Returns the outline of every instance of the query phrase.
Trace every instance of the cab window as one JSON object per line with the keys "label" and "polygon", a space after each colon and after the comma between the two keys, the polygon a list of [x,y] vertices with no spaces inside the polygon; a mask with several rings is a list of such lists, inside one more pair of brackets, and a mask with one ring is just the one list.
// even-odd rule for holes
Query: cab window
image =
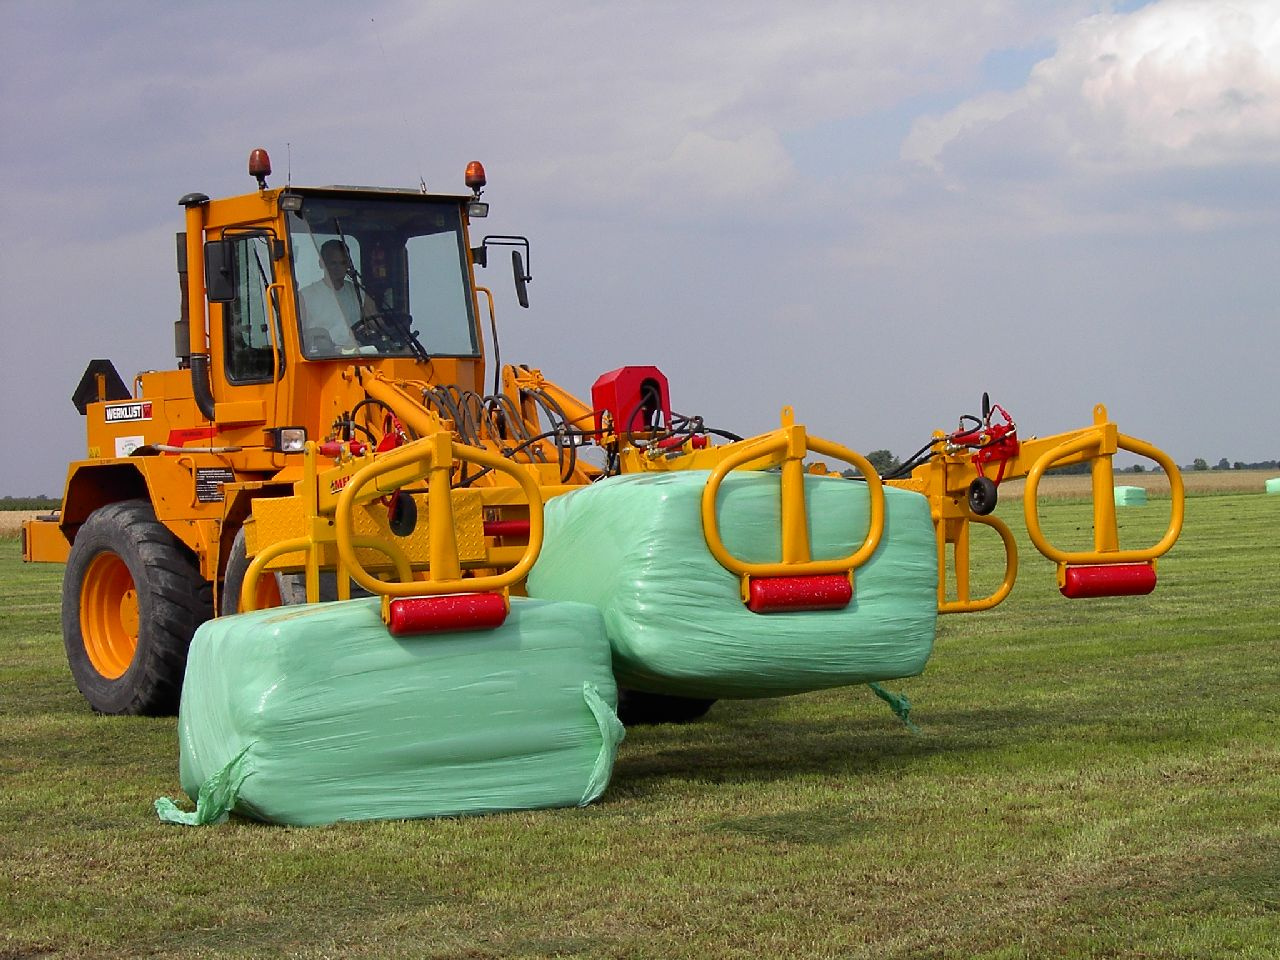
{"label": "cab window", "polygon": [[[236,237],[228,235],[225,239],[234,241],[236,298],[223,305],[223,333],[225,372],[229,383],[271,382],[274,371],[271,326],[275,328],[275,342],[278,347],[282,343],[278,312],[275,304],[268,299],[268,287],[273,281],[273,264],[268,236],[259,234]],[[282,353],[278,364],[282,371],[284,361]]]}
{"label": "cab window", "polygon": [[316,194],[303,194],[287,217],[301,340],[305,358],[319,360],[353,355],[478,357],[479,353],[475,308],[469,285],[469,271],[460,209],[456,203],[415,195]]}

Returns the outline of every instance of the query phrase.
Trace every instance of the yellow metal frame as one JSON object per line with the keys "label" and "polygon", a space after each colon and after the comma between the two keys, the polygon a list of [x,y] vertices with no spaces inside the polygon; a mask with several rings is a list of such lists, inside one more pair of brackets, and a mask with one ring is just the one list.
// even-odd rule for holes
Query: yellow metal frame
{"label": "yellow metal frame", "polygon": [[[1148,563],[1154,568],[1156,559],[1169,551],[1179,538],[1185,514],[1185,493],[1179,469],[1164,452],[1146,442],[1118,433],[1114,440],[1115,446],[1155,461],[1162,467],[1170,482],[1170,520],[1164,536],[1153,546],[1143,549],[1120,550],[1114,499],[1114,477],[1110,455],[1097,456],[1097,438],[1088,435],[1069,440],[1043,453],[1028,471],[1024,492],[1024,515],[1029,537],[1040,553],[1057,564],[1057,581],[1060,588],[1066,583],[1066,566]],[[1090,551],[1064,551],[1050,544],[1039,523],[1035,497],[1041,477],[1050,466],[1077,453],[1094,454],[1092,466],[1094,549]]]}
{"label": "yellow metal frame", "polygon": [[[1007,598],[1014,586],[1018,571],[1018,554],[1016,542],[1008,526],[996,517],[969,514],[968,516],[950,517],[934,521],[937,540],[939,577],[938,588],[938,613],[964,613],[977,612],[993,608]],[[989,595],[976,599],[970,598],[969,526],[972,522],[993,528],[998,533],[1005,547],[1005,572],[1000,585]],[[957,598],[953,602],[946,599],[947,575],[946,548],[948,544],[953,545]]]}
{"label": "yellow metal frame", "polygon": [[[306,573],[309,596],[317,595],[320,569],[319,558],[320,551],[325,541],[305,536],[275,542],[259,551],[247,569],[241,591],[239,611],[246,612],[256,609],[257,587],[258,580],[273,560],[293,552],[303,551],[307,554]],[[413,574],[409,561],[393,542],[374,537],[359,537],[354,540],[357,546],[377,550],[388,556],[396,567],[397,575],[404,581],[413,580]],[[349,581],[340,568],[338,574],[338,599],[350,599]]]}
{"label": "yellow metal frame", "polygon": [[[529,472],[498,454],[455,442],[449,434],[439,432],[377,456],[355,473],[339,495],[335,513],[335,530],[339,559],[353,580],[366,589],[387,596],[401,597],[505,590],[527,576],[541,548],[543,536],[543,501],[537,482]],[[502,573],[463,579],[457,553],[450,493],[454,460],[474,463],[505,473],[516,481],[529,501],[529,540],[519,561]],[[354,552],[357,544],[353,534],[353,509],[357,502],[373,500],[385,494],[374,482],[381,476],[404,467],[412,467],[417,476],[428,478],[428,509],[430,518],[430,568],[426,579],[395,583],[378,580],[365,569]]]}
{"label": "yellow metal frame", "polygon": [[[563,476],[562,447],[539,430],[539,406],[558,408],[571,428],[594,433],[594,410],[532,369],[507,365],[500,372],[505,420],[520,418],[529,441],[515,447],[529,462],[508,460],[517,433],[484,422],[475,431],[449,420],[447,406],[427,401],[429,391],[446,383],[466,392],[484,394],[485,357],[390,358],[374,363],[313,362],[301,354],[291,263],[302,251],[288,249],[264,295],[279,323],[267,323],[274,363],[270,382],[237,385],[224,379],[221,330],[206,302],[202,243],[232,227],[261,226],[283,240],[289,237],[278,189],[186,207],[189,352],[208,366],[214,412],[211,436],[181,443],[180,457],[111,457],[124,429],[156,447],[198,422],[191,398],[191,371],[150,372],[135,379],[134,397],[155,402],[152,420],[107,424],[101,403],[89,409],[89,459],[72,468],[59,527],[31,524],[25,530],[24,559],[65,559],[76,524],[97,504],[98,467],[135,470],[164,524],[197,554],[204,577],[218,583],[223,566],[224,523],[239,518],[261,484],[294,485],[289,527],[265,532],[267,511],[261,510],[245,590],[266,570],[305,570],[308,598],[319,597],[320,570],[337,570],[339,598],[348,598],[352,581],[385,597],[509,589],[524,579],[542,546],[542,502],[593,481],[601,471],[581,462]],[[884,533],[885,505],[881,479],[865,458],[847,447],[809,436],[787,407],[779,430],[721,448],[630,444],[604,428],[604,441],[622,473],[695,469],[711,471],[699,505],[704,537],[716,561],[741,579],[745,598],[752,576],[852,575],[874,553]],[[1057,566],[1060,584],[1067,566],[1155,561],[1176,543],[1183,522],[1185,493],[1175,464],[1157,448],[1120,433],[1099,404],[1090,427],[1053,437],[1008,444],[1011,456],[999,461],[1001,478],[1027,477],[1023,506],[1031,543]],[[1008,596],[1018,573],[1017,546],[1007,526],[997,518],[976,516],[968,507],[967,487],[981,473],[972,446],[952,445],[938,432],[932,457],[907,480],[886,481],[928,497],[937,540],[939,612],[989,610]],[[812,559],[804,494],[805,456],[811,452],[856,465],[867,482],[871,513],[863,543],[847,557]],[[780,561],[754,564],[731,555],[720,537],[715,505],[723,480],[735,469],[755,471],[780,467]],[[298,426],[314,437],[336,438],[338,418],[368,399],[384,405],[416,440],[395,450],[340,457],[334,468],[321,472],[313,443],[301,465],[263,442],[263,427]],[[1170,479],[1172,502],[1169,527],[1161,540],[1145,550],[1120,550],[1113,494],[1112,456],[1122,448],[1157,461]],[[1047,542],[1034,507],[1039,480],[1050,466],[1090,462],[1093,481],[1094,549],[1069,552]],[[426,478],[430,523],[411,541],[390,539],[381,516],[382,538],[367,536],[368,522],[356,532],[356,507],[403,489]],[[1005,547],[1004,576],[990,596],[970,596],[970,522],[994,529]],[[482,537],[481,509],[493,516],[518,512],[527,499],[531,525],[528,545]],[[228,504],[198,499],[196,482],[200,469],[231,469],[240,481],[225,485]],[[479,342],[485,314],[494,322],[493,296],[470,272]],[[486,468],[465,493],[450,493],[458,460]],[[949,560],[954,565],[956,600],[948,600]]]}
{"label": "yellow metal frame", "polygon": [[[1005,480],[1027,477],[1023,493],[1023,511],[1030,541],[1043,556],[1057,564],[1058,585],[1064,584],[1066,565],[1098,565],[1137,562],[1153,563],[1173,546],[1181,531],[1185,510],[1185,496],[1180,472],[1170,457],[1151,444],[1122,434],[1108,418],[1106,407],[1100,404],[1093,409],[1093,425],[1059,435],[1022,441],[1016,454],[1005,462]],[[929,497],[938,544],[940,613],[976,612],[994,607],[1009,595],[1018,572],[1017,546],[1007,526],[995,517],[974,515],[968,506],[967,487],[979,474],[967,450],[944,449],[942,453],[914,471],[910,480],[888,482]],[[1120,448],[1158,463],[1169,479],[1171,495],[1171,520],[1163,538],[1151,547],[1138,550],[1120,550],[1115,510],[1113,456]],[[1039,521],[1036,499],[1040,480],[1048,468],[1086,462],[1091,465],[1094,550],[1070,552],[1056,548],[1046,539]],[[1004,543],[1006,558],[1004,578],[992,595],[976,599],[969,596],[969,524],[976,522],[994,528]],[[953,545],[957,600],[946,599],[948,575],[946,545]],[[935,434],[936,444],[946,445],[946,436]]]}
{"label": "yellow metal frame", "polygon": [[[313,524],[310,534],[278,541],[259,549],[248,568],[241,591],[240,610],[253,610],[258,579],[275,559],[291,553],[304,552],[308,597],[318,597],[321,561],[325,545],[333,542],[338,555],[337,574],[339,600],[350,597],[350,580],[383,598],[384,614],[390,597],[425,596],[467,592],[506,592],[525,577],[535,561],[543,542],[543,498],[536,476],[501,455],[454,441],[447,432],[438,432],[398,448],[367,457],[368,462],[355,471],[330,506],[317,503],[316,516],[332,511],[333,524]],[[528,541],[507,569],[499,573],[464,578],[456,538],[452,489],[454,466],[457,461],[474,463],[510,475],[528,503],[529,525]],[[355,534],[356,507],[423,478],[427,479],[429,567],[418,580],[406,555],[393,541]],[[380,580],[368,571],[357,555],[357,548],[370,548],[387,556],[395,567],[397,581]],[[315,444],[308,444],[308,463],[315,464]],[[300,484],[314,490],[314,475],[309,475]]]}
{"label": "yellow metal frame", "polygon": [[[743,598],[748,598],[750,577],[821,575],[847,574],[852,584],[853,571],[874,553],[883,534],[885,509],[882,483],[877,472],[864,457],[844,446],[808,436],[803,425],[795,424],[793,410],[787,406],[782,413],[782,426],[775,431],[728,449],[711,471],[703,490],[700,507],[704,538],[713,557],[726,569],[742,578]],[[866,480],[869,496],[868,530],[860,547],[845,557],[817,560],[811,558],[804,493],[805,458],[809,451],[832,457],[857,467]],[[755,563],[742,560],[729,553],[720,535],[716,513],[716,503],[721,484],[731,471],[749,463],[759,469],[777,465],[781,466],[780,490],[781,562]]]}

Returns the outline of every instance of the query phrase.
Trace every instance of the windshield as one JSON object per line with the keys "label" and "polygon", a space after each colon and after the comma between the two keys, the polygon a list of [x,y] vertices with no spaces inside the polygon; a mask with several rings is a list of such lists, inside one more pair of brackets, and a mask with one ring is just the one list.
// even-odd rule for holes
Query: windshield
{"label": "windshield", "polygon": [[416,356],[478,356],[473,300],[468,294],[466,259],[459,207],[452,203],[407,197],[330,197],[306,195],[300,210],[288,212],[288,221],[304,355],[315,359],[353,355]]}

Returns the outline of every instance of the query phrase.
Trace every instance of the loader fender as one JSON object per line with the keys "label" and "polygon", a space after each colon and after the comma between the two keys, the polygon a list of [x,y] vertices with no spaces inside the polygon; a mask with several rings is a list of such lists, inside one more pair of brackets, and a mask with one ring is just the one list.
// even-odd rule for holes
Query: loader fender
{"label": "loader fender", "polygon": [[69,470],[60,521],[64,536],[73,545],[80,526],[95,512],[106,505],[131,500],[141,500],[151,504],[156,519],[196,556],[203,579],[211,580],[216,577],[218,562],[217,546],[223,514],[221,484],[214,484],[209,478],[232,479],[224,467],[206,466],[194,457],[136,456],[126,458],[74,462]]}

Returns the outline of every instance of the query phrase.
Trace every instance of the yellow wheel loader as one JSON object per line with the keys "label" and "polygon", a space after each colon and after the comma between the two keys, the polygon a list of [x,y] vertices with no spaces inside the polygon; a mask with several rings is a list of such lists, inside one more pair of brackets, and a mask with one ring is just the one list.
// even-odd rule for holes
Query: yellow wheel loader
{"label": "yellow wheel loader", "polygon": [[[142,372],[127,384],[107,360],[92,360],[72,399],[87,423],[87,452],[69,466],[60,512],[25,525],[22,556],[29,561],[66,562],[61,619],[71,672],[91,707],[105,713],[158,714],[176,709],[191,635],[204,620],[262,607],[379,596],[388,633],[399,638],[495,627],[504,621],[513,594],[595,603],[606,612],[625,716],[636,719],[691,719],[721,696],[764,696],[919,673],[931,647],[937,614],[987,610],[1008,596],[1017,574],[1017,552],[1009,529],[993,515],[1001,482],[1026,476],[1025,515],[1031,541],[1056,567],[1066,597],[1146,593],[1155,586],[1155,565],[1181,532],[1183,497],[1178,469],[1158,448],[1120,433],[1099,405],[1088,426],[1059,436],[1023,440],[1007,411],[988,402],[951,432],[939,431],[899,469],[881,477],[864,456],[838,442],[812,437],[785,407],[777,430],[746,439],[673,412],[667,380],[656,366],[621,366],[601,376],[581,401],[528,365],[500,363],[494,298],[475,278],[497,251],[510,252],[518,300],[528,306],[529,242],[522,236],[472,236],[473,224],[488,212],[483,167],[471,162],[459,195],[353,187],[268,187],[269,158],[256,149],[249,160],[257,190],[219,201],[195,192],[181,198],[186,228],[176,237],[182,308],[176,326],[176,370]],[[1112,498],[1112,456],[1121,448],[1156,461],[1168,475],[1172,493],[1167,534],[1151,547],[1121,548]],[[1041,532],[1035,508],[1036,487],[1047,469],[1084,463],[1093,471],[1094,535],[1091,550],[1061,551]],[[992,528],[1006,546],[1005,576],[992,594],[971,597],[968,540],[973,523]],[[908,569],[918,587],[906,614],[894,593]],[[783,647],[799,631],[822,637],[831,648]],[[892,655],[899,631],[921,641],[906,659]]]}

